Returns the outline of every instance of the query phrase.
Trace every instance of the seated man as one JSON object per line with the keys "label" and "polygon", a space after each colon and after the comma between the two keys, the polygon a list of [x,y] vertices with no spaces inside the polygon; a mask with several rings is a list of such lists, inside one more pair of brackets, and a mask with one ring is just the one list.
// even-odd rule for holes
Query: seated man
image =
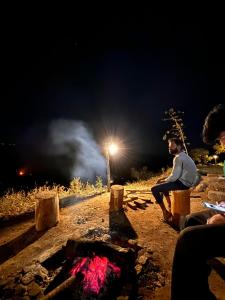
{"label": "seated man", "polygon": [[[172,272],[171,297],[171,300],[202,299],[207,300],[216,298],[209,289],[208,278],[210,271],[206,261],[215,257],[225,257],[225,214],[219,214],[212,210],[204,210],[204,211],[192,214],[186,217],[184,225],[186,228],[181,232],[177,242],[174,256]],[[218,105],[210,112],[205,121],[203,132],[203,140],[208,143],[213,141],[217,138],[219,138],[222,145],[225,145],[225,106],[221,105]]]}
{"label": "seated man", "polygon": [[171,203],[169,195],[169,191],[180,190],[184,190],[188,189],[194,185],[196,181],[197,177],[197,170],[194,161],[183,151],[184,149],[182,141],[176,138],[172,138],[174,139],[169,139],[169,152],[175,156],[173,162],[173,167],[171,175],[169,177],[160,179],[157,185],[153,186],[151,190],[154,197],[155,197],[156,201],[160,206],[162,210],[165,222],[169,221],[171,217],[171,213],[166,208],[163,202],[163,195],[165,196],[168,203],[169,209],[170,210]]}

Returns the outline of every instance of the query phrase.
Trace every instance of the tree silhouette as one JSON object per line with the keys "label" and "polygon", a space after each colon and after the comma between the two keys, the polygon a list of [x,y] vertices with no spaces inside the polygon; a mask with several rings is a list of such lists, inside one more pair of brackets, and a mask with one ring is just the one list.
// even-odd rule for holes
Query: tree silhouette
{"label": "tree silhouette", "polygon": [[185,141],[187,141],[187,138],[184,132],[184,128],[183,117],[184,112],[178,111],[180,110],[177,111],[173,108],[171,108],[167,111],[165,111],[165,119],[164,117],[163,121],[169,121],[172,125],[172,127],[166,131],[166,132],[163,137],[163,140],[170,139],[168,138],[175,137],[181,139],[183,143],[185,150],[185,151],[188,155],[187,145],[189,144]]}

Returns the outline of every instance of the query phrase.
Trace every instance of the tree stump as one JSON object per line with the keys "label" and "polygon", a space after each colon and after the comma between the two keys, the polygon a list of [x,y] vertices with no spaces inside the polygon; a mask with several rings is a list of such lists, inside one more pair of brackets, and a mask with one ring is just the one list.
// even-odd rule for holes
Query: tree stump
{"label": "tree stump", "polygon": [[124,187],[120,185],[113,185],[111,186],[110,199],[110,212],[117,211],[121,210],[123,207],[124,188]]}
{"label": "tree stump", "polygon": [[180,218],[185,216],[189,214],[190,212],[190,195],[191,191],[189,189],[187,190],[181,190],[173,191],[172,194],[171,208],[171,212],[173,216],[173,221],[175,225],[179,225],[180,219]]}
{"label": "tree stump", "polygon": [[55,192],[41,192],[36,195],[35,217],[35,223],[36,229],[37,231],[41,231],[54,226],[59,222],[59,201],[58,194]]}

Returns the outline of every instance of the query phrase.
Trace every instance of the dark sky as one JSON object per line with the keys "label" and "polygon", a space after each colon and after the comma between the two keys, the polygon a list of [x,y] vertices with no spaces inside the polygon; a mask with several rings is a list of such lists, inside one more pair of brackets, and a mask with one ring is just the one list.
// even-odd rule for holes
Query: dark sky
{"label": "dark sky", "polygon": [[224,48],[224,21],[217,12],[199,10],[193,15],[183,9],[182,13],[170,12],[155,12],[144,8],[140,13],[118,12],[114,14],[109,10],[101,12],[75,10],[67,14],[54,13],[32,10],[28,12],[22,9],[6,12],[1,25],[1,71],[2,75],[1,92],[0,141],[19,145],[42,140],[39,130],[52,120],[60,118],[85,121],[99,144],[106,132],[115,133],[139,153],[154,155],[167,153],[166,145],[161,139],[168,125],[162,121],[164,111],[171,107],[184,111],[184,119],[187,135],[193,148],[202,146],[201,131],[204,118],[215,103],[224,103],[224,67],[225,63]]}

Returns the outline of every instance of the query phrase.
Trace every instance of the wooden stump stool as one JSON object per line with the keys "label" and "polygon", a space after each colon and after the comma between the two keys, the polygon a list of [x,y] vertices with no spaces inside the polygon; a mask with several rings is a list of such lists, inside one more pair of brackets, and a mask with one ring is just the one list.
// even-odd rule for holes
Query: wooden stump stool
{"label": "wooden stump stool", "polygon": [[111,186],[110,197],[110,204],[109,202],[110,207],[110,209],[109,207],[110,212],[117,211],[121,210],[123,207],[123,201],[124,191],[124,187],[120,185],[113,185]]}
{"label": "wooden stump stool", "polygon": [[41,192],[36,195],[35,217],[35,223],[36,229],[37,231],[41,231],[54,226],[59,222],[59,201],[58,194],[55,192]]}
{"label": "wooden stump stool", "polygon": [[189,189],[187,190],[181,190],[173,191],[172,194],[171,208],[171,212],[173,216],[173,221],[175,225],[179,225],[180,219],[180,218],[185,216],[189,214],[190,212],[190,196],[191,190]]}

